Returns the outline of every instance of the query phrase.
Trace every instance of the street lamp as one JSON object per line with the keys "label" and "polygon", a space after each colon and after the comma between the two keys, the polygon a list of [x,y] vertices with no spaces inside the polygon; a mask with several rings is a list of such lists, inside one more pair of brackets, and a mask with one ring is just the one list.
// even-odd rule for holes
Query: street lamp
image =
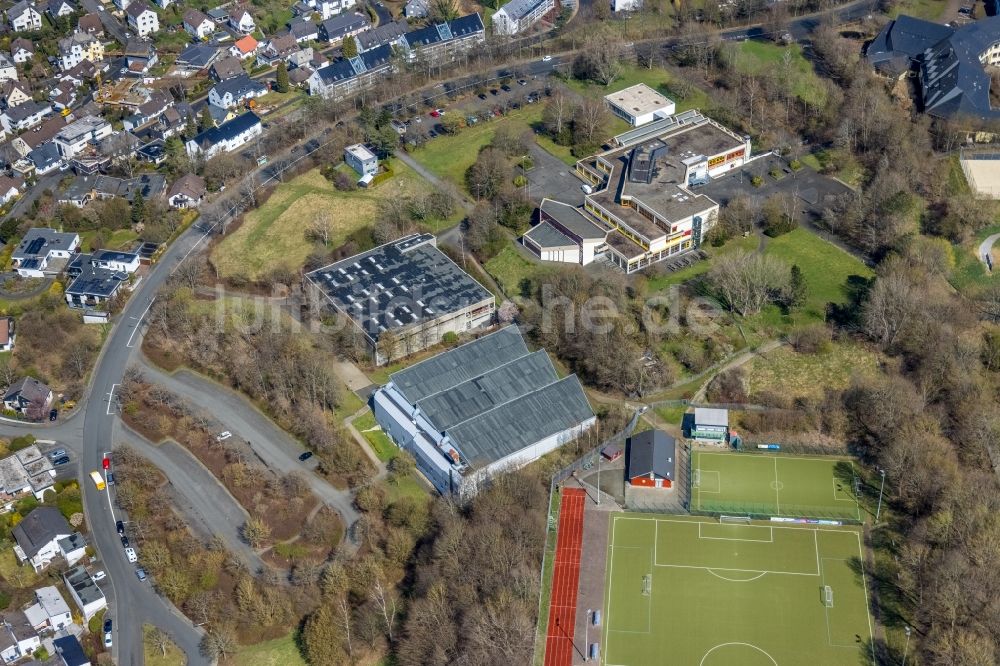
{"label": "street lamp", "polygon": [[880,488],[879,499],[877,507],[876,520],[876,524],[878,523],[880,514],[880,510],[883,496],[884,485],[885,479],[885,470],[879,467],[879,472],[881,476],[881,483]]}
{"label": "street lamp", "polygon": [[902,666],[905,666],[908,649],[908,643],[910,638],[911,632],[911,627],[908,625],[906,625],[904,630],[905,632],[906,640],[904,648],[904,652],[903,657]]}
{"label": "street lamp", "polygon": [[588,608],[586,617],[585,626],[585,646],[584,644],[585,661],[589,661],[589,626],[591,619],[592,613],[592,609]]}

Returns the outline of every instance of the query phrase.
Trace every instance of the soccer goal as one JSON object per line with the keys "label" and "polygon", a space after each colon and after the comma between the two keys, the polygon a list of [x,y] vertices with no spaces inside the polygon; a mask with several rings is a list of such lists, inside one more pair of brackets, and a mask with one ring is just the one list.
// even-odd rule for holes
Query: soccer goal
{"label": "soccer goal", "polygon": [[652,585],[651,580],[651,575],[647,574],[642,577],[642,596],[649,596],[651,593],[651,589]]}
{"label": "soccer goal", "polygon": [[693,487],[698,488],[700,487],[700,469],[694,469],[693,472]]}
{"label": "soccer goal", "polygon": [[824,586],[823,593],[824,604],[827,608],[831,608],[834,606],[833,599],[833,594],[831,586]]}
{"label": "soccer goal", "polygon": [[750,524],[751,520],[750,516],[739,516],[719,515],[720,523]]}

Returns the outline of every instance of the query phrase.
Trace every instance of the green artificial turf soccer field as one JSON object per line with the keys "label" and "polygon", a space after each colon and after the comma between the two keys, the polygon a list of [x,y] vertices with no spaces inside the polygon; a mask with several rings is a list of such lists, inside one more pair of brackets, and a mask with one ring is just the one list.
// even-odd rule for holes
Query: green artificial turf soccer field
{"label": "green artificial turf soccer field", "polygon": [[693,458],[692,510],[760,516],[782,516],[861,520],[861,514],[854,488],[855,470],[850,460],[741,453],[721,453],[695,451]]}
{"label": "green artificial turf soccer field", "polygon": [[[715,519],[639,514],[612,515],[603,617],[602,663],[608,666],[658,666],[665,663],[698,666],[788,666],[807,663],[811,666],[855,666],[871,663],[871,623],[861,561],[861,540],[859,528],[764,523],[724,524]],[[832,605],[826,604],[825,587],[832,592]]]}

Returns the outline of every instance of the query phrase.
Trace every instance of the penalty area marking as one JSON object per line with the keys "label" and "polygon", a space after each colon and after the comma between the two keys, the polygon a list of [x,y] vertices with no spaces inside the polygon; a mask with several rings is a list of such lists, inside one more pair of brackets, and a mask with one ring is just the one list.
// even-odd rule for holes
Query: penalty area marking
{"label": "penalty area marking", "polygon": [[767,657],[776,666],[778,666],[778,662],[767,652],[761,648],[755,645],[743,642],[730,642],[717,645],[707,651],[699,663],[699,666],[704,666],[705,661],[712,652],[720,648],[731,646],[744,646],[756,650]]}
{"label": "penalty area marking", "polygon": [[717,574],[714,570],[709,568],[710,569],[706,569],[707,572],[716,577],[729,582],[749,582],[757,580],[765,575],[770,572],[765,571],[761,572],[756,576],[752,578],[746,579],[742,579],[730,578]]}

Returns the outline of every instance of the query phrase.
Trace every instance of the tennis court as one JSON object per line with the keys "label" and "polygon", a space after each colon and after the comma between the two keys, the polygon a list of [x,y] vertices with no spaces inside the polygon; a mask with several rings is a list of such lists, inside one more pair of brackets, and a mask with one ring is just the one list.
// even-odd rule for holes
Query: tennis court
{"label": "tennis court", "polygon": [[611,516],[601,662],[607,666],[650,666],[671,663],[700,666],[781,666],[808,663],[812,666],[836,666],[872,663],[872,626],[864,577],[860,528],[806,525],[773,524],[769,522],[723,523],[718,519],[642,514],[618,514]]}
{"label": "tennis court", "polygon": [[852,462],[847,459],[742,453],[724,453],[695,451],[692,460],[692,509],[699,511],[761,516],[775,516],[861,520],[861,511],[857,495],[858,478]]}

